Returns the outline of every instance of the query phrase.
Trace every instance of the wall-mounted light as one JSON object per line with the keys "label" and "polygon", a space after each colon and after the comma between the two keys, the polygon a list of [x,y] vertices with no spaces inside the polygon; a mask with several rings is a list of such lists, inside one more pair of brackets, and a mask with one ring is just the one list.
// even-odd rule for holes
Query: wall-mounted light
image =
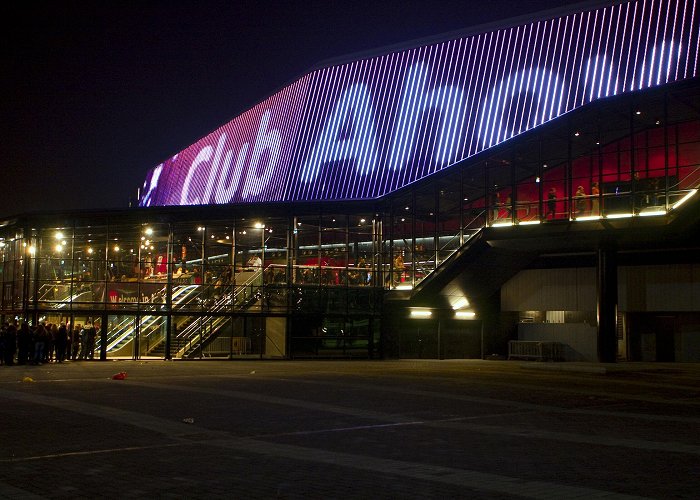
{"label": "wall-mounted light", "polygon": [[455,319],[466,320],[473,319],[476,317],[476,313],[472,311],[456,311],[455,314]]}
{"label": "wall-mounted light", "polygon": [[644,217],[655,216],[659,216],[666,215],[666,211],[665,210],[657,209],[645,209],[641,211],[640,210],[639,216]]}
{"label": "wall-mounted light", "polygon": [[410,317],[415,318],[421,318],[423,319],[428,318],[432,316],[432,311],[431,311],[427,309],[414,309],[410,311]]}

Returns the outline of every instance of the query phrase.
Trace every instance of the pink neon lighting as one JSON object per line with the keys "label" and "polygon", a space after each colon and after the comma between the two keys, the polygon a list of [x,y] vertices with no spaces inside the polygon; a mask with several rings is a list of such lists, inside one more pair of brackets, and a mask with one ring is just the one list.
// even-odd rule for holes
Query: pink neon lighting
{"label": "pink neon lighting", "polygon": [[700,36],[695,0],[639,0],[386,54],[312,71],[148,172],[140,201],[141,206],[243,203],[278,201],[376,198],[437,172],[597,99],[697,76]]}

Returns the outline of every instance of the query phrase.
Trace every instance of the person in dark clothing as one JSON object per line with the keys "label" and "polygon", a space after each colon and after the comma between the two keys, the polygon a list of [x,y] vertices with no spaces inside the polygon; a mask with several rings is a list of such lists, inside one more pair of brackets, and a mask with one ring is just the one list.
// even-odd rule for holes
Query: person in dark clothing
{"label": "person in dark clothing", "polygon": [[0,365],[4,364],[5,357],[4,352],[5,333],[8,325],[7,322],[0,327]]}
{"label": "person in dark clothing", "polygon": [[39,324],[34,333],[34,354],[33,358],[34,364],[40,365],[44,362],[45,356],[45,350],[48,339],[50,335],[44,324]]}
{"label": "person in dark clothing", "polygon": [[81,350],[81,336],[82,326],[79,324],[72,329],[71,341],[72,355],[71,360],[79,360],[79,354]]}
{"label": "person in dark clothing", "polygon": [[15,324],[9,324],[4,332],[4,360],[5,364],[9,366],[14,364],[14,360],[16,351],[17,337],[17,330]]}
{"label": "person in dark clothing", "polygon": [[547,210],[546,217],[548,218],[551,216],[552,219],[556,218],[556,212],[557,194],[556,190],[553,186],[548,192],[547,197]]}
{"label": "person in dark clothing", "polygon": [[65,359],[65,355],[68,336],[66,325],[62,322],[60,326],[57,330],[55,341],[55,361],[61,363]]}
{"label": "person in dark clothing", "polygon": [[64,359],[70,360],[71,359],[72,347],[72,326],[68,325],[66,327],[66,345],[64,351]]}
{"label": "person in dark clothing", "polygon": [[96,337],[97,333],[94,324],[90,324],[87,333],[87,347],[88,345],[87,354],[87,359],[94,359],[94,353],[96,341]]}
{"label": "person in dark clothing", "polygon": [[23,365],[27,363],[29,359],[30,354],[32,351],[32,335],[28,325],[26,322],[23,322],[19,330],[17,339],[18,347],[18,364]]}

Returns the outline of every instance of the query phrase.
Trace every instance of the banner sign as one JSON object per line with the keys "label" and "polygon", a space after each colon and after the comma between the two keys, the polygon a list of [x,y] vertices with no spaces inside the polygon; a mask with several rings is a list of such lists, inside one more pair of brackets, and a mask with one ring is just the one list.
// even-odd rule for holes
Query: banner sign
{"label": "banner sign", "polygon": [[143,187],[140,206],[218,204],[255,202],[377,198],[448,167],[588,103],[604,98],[698,76],[699,14],[694,0],[638,0],[552,19],[543,20],[319,69],[306,75],[150,171]]}

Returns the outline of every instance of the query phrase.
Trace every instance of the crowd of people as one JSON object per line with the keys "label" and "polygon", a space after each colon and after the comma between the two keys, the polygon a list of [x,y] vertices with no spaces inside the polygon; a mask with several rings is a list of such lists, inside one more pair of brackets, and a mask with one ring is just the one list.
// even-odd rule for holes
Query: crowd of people
{"label": "crowd of people", "polygon": [[22,365],[31,364],[38,365],[54,362],[61,363],[68,360],[87,360],[94,359],[96,342],[98,331],[94,324],[88,323],[84,325],[76,324],[74,328],[64,323],[54,324],[42,322],[34,327],[25,322],[18,326],[16,322],[5,322],[0,329],[0,365],[10,366],[16,364]]}

